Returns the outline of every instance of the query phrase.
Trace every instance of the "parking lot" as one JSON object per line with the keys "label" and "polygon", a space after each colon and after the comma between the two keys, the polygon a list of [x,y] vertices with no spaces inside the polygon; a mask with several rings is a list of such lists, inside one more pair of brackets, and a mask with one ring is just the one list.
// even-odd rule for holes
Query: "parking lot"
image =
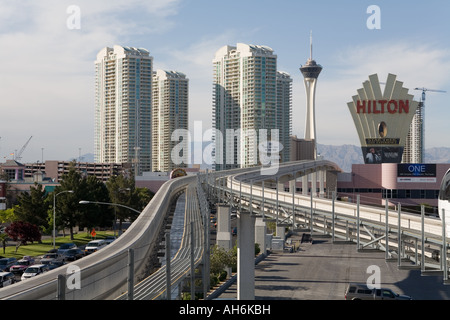
{"label": "parking lot", "polygon": [[[88,248],[89,243],[94,243],[99,241],[90,241],[87,245],[77,246],[74,243],[70,244],[64,244],[51,250],[43,255],[33,257],[25,256],[19,259],[15,259],[15,262],[9,265],[5,271],[10,272],[14,275],[14,282],[25,281],[27,277],[37,276],[42,272],[46,272],[53,269],[58,268],[70,262],[80,259],[89,254],[104,247],[115,239],[111,238],[106,240],[100,240],[102,245],[98,247],[91,246]],[[25,274],[28,268],[29,267],[39,267],[39,273]],[[8,281],[5,285],[9,285]]]}

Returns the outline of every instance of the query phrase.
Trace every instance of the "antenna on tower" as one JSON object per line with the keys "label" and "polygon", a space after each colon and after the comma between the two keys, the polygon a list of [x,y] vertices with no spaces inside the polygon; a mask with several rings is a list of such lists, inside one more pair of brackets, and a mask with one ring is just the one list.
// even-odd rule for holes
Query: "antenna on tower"
{"label": "antenna on tower", "polygon": [[312,29],[310,32],[310,60],[312,60],[313,45],[312,44]]}

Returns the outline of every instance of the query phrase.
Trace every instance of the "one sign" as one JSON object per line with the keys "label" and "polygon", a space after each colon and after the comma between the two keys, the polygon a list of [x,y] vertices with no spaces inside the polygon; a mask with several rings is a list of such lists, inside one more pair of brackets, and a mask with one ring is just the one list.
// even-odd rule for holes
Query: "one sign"
{"label": "one sign", "polygon": [[398,164],[397,167],[397,174],[399,177],[412,176],[434,177],[436,177],[436,164]]}
{"label": "one sign", "polygon": [[432,183],[436,183],[436,164],[397,164],[397,182],[415,182]]}
{"label": "one sign", "polygon": [[96,236],[96,232],[94,228],[91,232],[91,236],[94,237]]}
{"label": "one sign", "polygon": [[431,164],[409,163],[402,163],[397,165],[397,182],[419,182],[432,183],[436,183],[436,164]]}

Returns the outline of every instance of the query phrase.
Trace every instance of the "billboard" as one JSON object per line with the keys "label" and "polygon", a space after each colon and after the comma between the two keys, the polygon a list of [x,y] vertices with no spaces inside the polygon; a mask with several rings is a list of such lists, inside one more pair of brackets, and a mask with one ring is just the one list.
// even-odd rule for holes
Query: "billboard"
{"label": "billboard", "polygon": [[397,182],[417,182],[436,183],[436,164],[397,164]]}
{"label": "billboard", "polygon": [[393,74],[389,74],[383,92],[377,74],[369,76],[369,80],[363,83],[363,88],[356,90],[358,94],[352,97],[352,101],[347,104],[355,125],[360,140],[364,162],[368,164],[385,163],[401,163],[404,149],[411,122],[420,103],[413,100],[413,95],[408,94],[408,89],[403,87],[403,82],[397,81],[397,77]]}
{"label": "billboard", "polygon": [[362,147],[362,150],[364,158],[364,163],[368,164],[391,163],[400,163],[402,159],[403,151],[404,147],[395,147],[389,146],[385,147],[373,146],[369,146],[367,147]]}

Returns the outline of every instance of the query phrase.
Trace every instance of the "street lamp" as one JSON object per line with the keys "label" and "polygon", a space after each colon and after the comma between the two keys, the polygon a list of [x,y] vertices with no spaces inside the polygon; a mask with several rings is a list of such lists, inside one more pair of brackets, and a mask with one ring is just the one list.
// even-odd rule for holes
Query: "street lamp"
{"label": "street lamp", "polygon": [[78,204],[101,204],[106,205],[117,206],[121,207],[126,208],[140,214],[141,212],[137,210],[130,207],[129,207],[119,204],[112,203],[100,202],[90,201],[82,200],[78,202],[80,203]]}
{"label": "street lamp", "polygon": [[92,201],[81,200],[80,202],[79,200],[79,204],[97,204],[106,205],[122,207],[133,211],[139,214],[141,213],[141,212],[137,210],[127,206],[119,204],[113,203],[100,202]]}
{"label": "street lamp", "polygon": [[74,193],[74,191],[72,190],[65,190],[67,191],[63,191],[57,194],[54,194],[53,201],[53,249],[55,249],[55,245],[56,229],[56,197],[61,194],[64,193]]}
{"label": "street lamp", "polygon": [[[113,225],[114,231],[114,237],[116,237],[116,233],[117,215],[117,209],[118,208],[114,207],[114,221]],[[116,202],[118,199],[118,194],[122,192],[123,191],[131,191],[131,189],[129,188],[120,188],[114,191],[115,197]]]}

